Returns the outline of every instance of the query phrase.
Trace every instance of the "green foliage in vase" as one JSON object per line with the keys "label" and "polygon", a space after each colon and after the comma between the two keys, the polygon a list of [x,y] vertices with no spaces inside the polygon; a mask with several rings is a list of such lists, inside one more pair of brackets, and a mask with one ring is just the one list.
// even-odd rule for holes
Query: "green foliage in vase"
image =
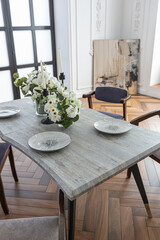
{"label": "green foliage in vase", "polygon": [[49,93],[50,94],[46,97],[43,96],[43,89],[42,72],[39,70],[35,70],[28,74],[28,77],[22,77],[20,78],[18,73],[14,73],[13,76],[15,80],[14,83],[16,87],[20,87],[21,90],[25,97],[30,96],[31,96],[32,100],[38,102],[39,106],[43,104],[45,104],[45,110],[49,117],[54,123],[61,124],[66,128],[72,125],[72,123],[77,121],[79,118],[80,109],[81,105],[81,101],[77,99],[75,94],[73,93],[75,92],[67,92],[67,87],[64,86],[61,81],[58,80],[49,73],[47,71],[45,66],[43,66],[43,75],[45,79],[46,85],[46,87]]}

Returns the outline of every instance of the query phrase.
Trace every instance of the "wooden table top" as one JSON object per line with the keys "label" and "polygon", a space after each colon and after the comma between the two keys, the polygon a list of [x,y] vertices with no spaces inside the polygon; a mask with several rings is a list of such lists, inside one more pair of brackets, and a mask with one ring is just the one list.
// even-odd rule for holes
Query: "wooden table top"
{"label": "wooden table top", "polygon": [[[35,110],[33,102],[28,98],[25,99],[17,100],[0,104],[0,106],[16,106],[21,109],[20,113],[10,118],[0,119],[0,137],[5,141],[11,144],[23,152],[44,169],[54,179],[70,200],[74,200],[78,196],[86,192],[97,185],[108,179],[141,160],[160,148],[160,133],[148,130],[134,125],[131,130],[123,134],[117,135],[112,135],[101,133],[94,128],[94,122],[99,121],[97,120],[111,118],[91,109],[81,108],[80,119],[70,127],[66,129],[59,127],[56,124],[46,125],[41,124],[40,122],[43,117],[39,117],[35,115]],[[58,131],[66,133],[71,137],[71,143],[65,148],[55,152],[47,152],[49,153],[35,151],[29,147],[28,140],[32,135],[46,131]],[[113,119],[113,121],[123,121],[119,120]]]}

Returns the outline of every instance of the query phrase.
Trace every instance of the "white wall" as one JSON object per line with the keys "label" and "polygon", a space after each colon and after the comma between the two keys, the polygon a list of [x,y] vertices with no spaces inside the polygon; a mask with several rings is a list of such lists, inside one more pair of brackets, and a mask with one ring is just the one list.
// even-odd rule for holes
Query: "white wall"
{"label": "white wall", "polygon": [[[138,92],[142,94],[147,95],[154,97],[160,98],[160,93],[159,89],[154,88],[150,86],[152,77],[150,72],[155,73],[155,68],[152,72],[154,42],[155,38],[155,31],[157,16],[158,5],[159,1],[157,0],[124,0],[123,29],[123,38],[140,39],[140,66],[138,86]],[[157,49],[154,50],[157,51]]]}
{"label": "white wall", "polygon": [[106,31],[105,38],[108,39],[116,39],[123,38],[123,23],[122,25],[123,20],[123,16],[124,0],[106,0]]}
{"label": "white wall", "polygon": [[[160,97],[159,90],[150,86],[151,72],[152,61],[155,31],[158,2],[158,0],[68,0],[68,7],[67,4],[67,0],[55,0],[56,10],[58,10],[62,13],[65,7],[67,14],[61,14],[63,23],[57,23],[64,27],[64,22],[67,22],[67,26],[65,30],[65,34],[61,32],[57,26],[56,29],[57,36],[56,41],[66,54],[65,60],[69,60],[70,64],[66,64],[64,71],[67,73],[70,80],[70,88],[76,92],[78,97],[92,89],[92,56],[93,50],[92,41],[96,39],[115,39],[119,38],[128,39],[141,39],[141,47],[140,66],[138,88],[139,93],[156,97]],[[58,19],[60,19],[58,13],[56,13]],[[67,51],[66,46],[69,46]],[[68,22],[66,21],[68,16]],[[68,35],[66,34],[68,29]]]}
{"label": "white wall", "polygon": [[70,0],[70,7],[69,5],[70,13],[70,27],[71,57],[71,80],[72,78],[71,85],[71,89],[75,91],[79,97],[84,93],[88,92],[93,88],[92,79],[93,44],[92,39],[104,39],[106,34],[106,0]]}
{"label": "white wall", "polygon": [[65,74],[65,84],[69,90],[70,86],[70,58],[69,60],[70,52],[70,44],[69,39],[70,41],[69,34],[69,24],[68,5],[68,0],[54,0],[54,11],[55,29],[57,57],[57,60],[58,76],[60,72],[59,67],[58,48],[62,49],[61,50],[61,55],[63,70]]}
{"label": "white wall", "polygon": [[160,3],[158,7],[157,20],[156,26],[155,39],[154,44],[153,59],[151,75],[151,79],[150,83],[151,87],[153,85],[160,84]]}

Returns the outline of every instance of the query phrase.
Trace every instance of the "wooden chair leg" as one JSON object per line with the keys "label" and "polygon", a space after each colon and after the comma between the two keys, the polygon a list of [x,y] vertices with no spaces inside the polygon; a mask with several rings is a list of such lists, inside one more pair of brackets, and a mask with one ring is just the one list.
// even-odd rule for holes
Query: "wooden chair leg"
{"label": "wooden chair leg", "polygon": [[12,148],[10,145],[9,159],[11,167],[13,178],[14,176],[15,182],[18,182],[18,177],[16,171],[14,159]]}
{"label": "wooden chair leg", "polygon": [[0,176],[0,202],[3,210],[5,214],[9,214],[9,211],[7,203],[5,196],[3,185],[1,175]]}
{"label": "wooden chair leg", "polygon": [[131,171],[132,173],[131,168],[128,168],[127,171],[127,178],[130,178],[131,176]]}

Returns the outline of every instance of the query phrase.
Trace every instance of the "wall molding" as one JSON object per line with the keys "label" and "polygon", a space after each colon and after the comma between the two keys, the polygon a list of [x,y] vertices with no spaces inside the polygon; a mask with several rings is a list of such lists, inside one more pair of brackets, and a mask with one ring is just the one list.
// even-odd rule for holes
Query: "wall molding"
{"label": "wall molding", "polygon": [[101,22],[102,24],[101,17],[101,13],[102,5],[101,0],[97,0],[96,7],[96,31],[99,32],[101,31]]}

